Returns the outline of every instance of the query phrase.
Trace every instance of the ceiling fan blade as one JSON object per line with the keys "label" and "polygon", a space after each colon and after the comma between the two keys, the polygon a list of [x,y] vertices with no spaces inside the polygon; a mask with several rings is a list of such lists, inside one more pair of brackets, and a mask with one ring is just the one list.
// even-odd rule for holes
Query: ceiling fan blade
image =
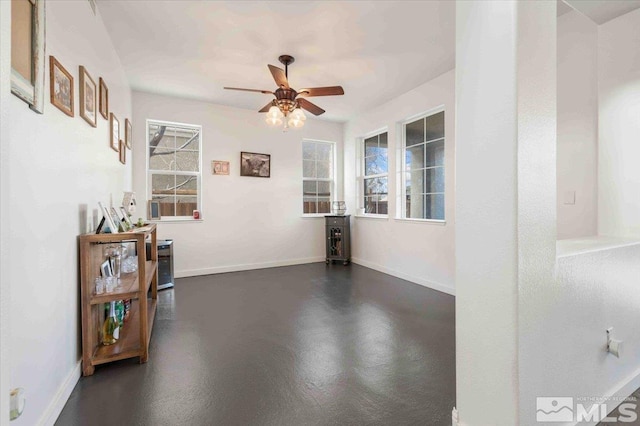
{"label": "ceiling fan blade", "polygon": [[245,91],[250,92],[254,92],[266,94],[273,94],[273,92],[271,91],[266,90],[250,89],[240,88],[228,87],[224,87],[224,89],[231,90]]}
{"label": "ceiling fan blade", "polygon": [[340,86],[330,86],[328,87],[324,87],[308,88],[302,89],[298,91],[298,96],[304,97],[325,96],[344,95],[344,89]]}
{"label": "ceiling fan blade", "polygon": [[261,109],[257,112],[264,113],[268,112],[271,106],[273,106],[273,102],[270,102]]}
{"label": "ceiling fan blade", "polygon": [[288,82],[285,72],[285,71],[280,68],[277,67],[272,65],[268,65],[269,69],[271,72],[274,79],[278,86],[282,88],[288,89],[290,88]]}
{"label": "ceiling fan blade", "polygon": [[297,99],[298,104],[299,103],[300,107],[308,111],[317,116],[322,114],[326,111],[321,108],[305,99]]}

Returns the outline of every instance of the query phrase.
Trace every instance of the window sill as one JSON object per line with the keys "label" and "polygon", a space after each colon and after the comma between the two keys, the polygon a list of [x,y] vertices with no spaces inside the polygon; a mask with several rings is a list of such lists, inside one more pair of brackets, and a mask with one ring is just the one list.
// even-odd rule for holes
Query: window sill
{"label": "window sill", "polygon": [[359,215],[355,215],[355,218],[360,219],[364,219],[383,220],[387,221],[389,220],[389,216],[387,215],[376,215],[368,214],[370,215],[365,214],[361,214]]}
{"label": "window sill", "polygon": [[445,226],[446,224],[446,220],[425,219],[409,218],[394,218],[395,221],[403,222],[416,223],[421,223],[440,226]]}
{"label": "window sill", "polygon": [[173,218],[171,219],[149,220],[146,222],[158,224],[163,223],[196,223],[203,222],[203,219],[184,218],[184,219],[177,218]]}
{"label": "window sill", "polygon": [[318,218],[323,218],[328,215],[331,215],[331,213],[319,213],[317,214],[305,214],[301,215],[301,218],[305,219],[306,218],[311,218],[309,219]]}

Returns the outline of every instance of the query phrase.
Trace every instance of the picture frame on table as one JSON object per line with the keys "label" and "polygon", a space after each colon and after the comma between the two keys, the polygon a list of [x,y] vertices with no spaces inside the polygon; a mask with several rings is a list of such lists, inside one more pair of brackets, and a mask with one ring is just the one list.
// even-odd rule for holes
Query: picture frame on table
{"label": "picture frame on table", "polygon": [[89,74],[84,66],[80,65],[79,69],[80,105],[80,116],[93,127],[97,127],[97,87],[95,82]]}
{"label": "picture frame on table", "polygon": [[118,212],[115,207],[111,207],[109,211],[111,216],[114,223],[118,228],[119,231],[123,231],[125,230],[121,220],[123,220]]}
{"label": "picture frame on table", "polygon": [[107,259],[102,263],[100,268],[102,277],[111,277],[113,276],[113,272],[112,270],[110,261]]}
{"label": "picture frame on table", "polygon": [[102,212],[103,216],[104,225],[106,225],[109,229],[111,234],[112,233],[118,233],[118,227],[113,221],[110,210],[104,206],[100,201],[99,203],[100,211]]}
{"label": "picture frame on table", "polygon": [[74,78],[52,54],[50,57],[50,102],[68,116],[74,117]]}
{"label": "picture frame on table", "polygon": [[109,103],[108,88],[103,78],[101,76],[99,79],[99,110],[104,119],[107,120],[109,119]]}
{"label": "picture frame on table", "polygon": [[120,142],[119,133],[120,135],[119,121],[113,113],[110,113],[110,147],[115,151],[119,153],[119,140]]}
{"label": "picture frame on table", "polygon": [[44,113],[44,99],[46,66],[45,43],[45,0],[23,0],[12,2],[11,11],[11,74],[10,78],[11,92],[16,96],[28,104],[33,111],[40,114]]}
{"label": "picture frame on table", "polygon": [[124,219],[124,220],[129,228],[129,229],[133,229],[134,228],[134,224],[131,219],[124,206],[122,206],[119,208],[121,214]]}

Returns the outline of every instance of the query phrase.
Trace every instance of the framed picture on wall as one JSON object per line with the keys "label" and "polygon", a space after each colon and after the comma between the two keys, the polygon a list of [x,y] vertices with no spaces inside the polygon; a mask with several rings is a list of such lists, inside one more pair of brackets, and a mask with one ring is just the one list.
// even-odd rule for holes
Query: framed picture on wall
{"label": "framed picture on wall", "polygon": [[92,126],[97,128],[97,85],[86,70],[84,66],[80,66],[79,68],[80,106],[80,116]]}
{"label": "framed picture on wall", "polygon": [[119,146],[119,142],[120,140],[119,135],[120,133],[119,122],[113,113],[110,113],[110,145],[113,150],[120,153]]}
{"label": "framed picture on wall", "polygon": [[264,154],[245,152],[241,152],[241,176],[245,176],[269,178],[270,176],[270,154]]}
{"label": "framed picture on wall", "polygon": [[132,125],[129,119],[127,117],[125,120],[125,144],[127,148],[131,150],[132,148]]}
{"label": "framed picture on wall", "polygon": [[101,76],[99,79],[99,110],[104,119],[109,120],[109,108],[108,89],[104,80]]}
{"label": "framed picture on wall", "polygon": [[32,110],[42,114],[44,110],[44,101],[46,61],[45,50],[45,0],[12,0],[11,5],[11,92],[19,98],[26,102]]}
{"label": "framed picture on wall", "polygon": [[119,142],[119,160],[122,164],[126,164],[126,148],[125,144],[121,139]]}
{"label": "framed picture on wall", "polygon": [[50,102],[70,117],[74,117],[74,80],[70,73],[60,64],[54,56],[50,56]]}
{"label": "framed picture on wall", "polygon": [[229,162],[227,161],[214,161],[216,160],[212,161],[212,174],[217,175],[229,175]]}

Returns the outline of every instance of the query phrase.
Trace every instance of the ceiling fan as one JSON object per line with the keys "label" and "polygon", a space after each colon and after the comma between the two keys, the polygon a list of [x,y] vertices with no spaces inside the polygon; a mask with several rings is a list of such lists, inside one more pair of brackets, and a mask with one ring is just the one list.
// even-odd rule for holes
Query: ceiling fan
{"label": "ceiling fan", "polygon": [[326,111],[306,99],[306,98],[318,96],[326,96],[343,95],[345,90],[340,86],[336,86],[309,88],[305,88],[297,91],[290,87],[288,81],[288,66],[295,61],[294,57],[287,55],[282,55],[277,59],[286,66],[284,70],[278,67],[271,65],[267,65],[278,87],[275,91],[227,87],[223,89],[263,93],[275,96],[275,98],[261,109],[258,111],[267,113],[267,123],[273,125],[278,125],[282,124],[282,118],[288,118],[285,121],[285,130],[288,126],[297,127],[302,127],[306,118],[301,108],[317,116],[322,114]]}

